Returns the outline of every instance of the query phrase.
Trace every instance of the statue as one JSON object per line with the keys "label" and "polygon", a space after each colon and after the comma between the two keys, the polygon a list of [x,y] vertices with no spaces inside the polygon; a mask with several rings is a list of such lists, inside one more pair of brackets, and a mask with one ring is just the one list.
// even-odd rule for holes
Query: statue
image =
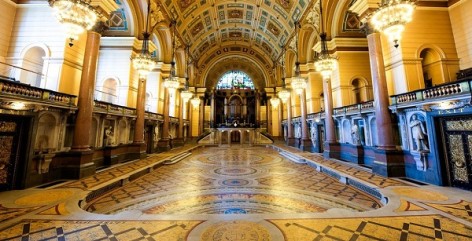
{"label": "statue", "polygon": [[358,126],[356,125],[358,124],[354,124],[351,129],[351,133],[352,141],[354,145],[360,145],[359,130]]}
{"label": "statue", "polygon": [[109,126],[105,131],[105,145],[107,146],[115,144],[113,142],[113,135],[114,135],[113,131],[113,127],[111,126]]}
{"label": "statue", "polygon": [[424,126],[423,121],[419,120],[417,114],[413,114],[409,123],[409,127],[411,128],[411,133],[413,141],[414,140],[416,148],[413,149],[416,151],[429,150],[429,149],[426,143],[426,139],[427,135],[426,130]]}

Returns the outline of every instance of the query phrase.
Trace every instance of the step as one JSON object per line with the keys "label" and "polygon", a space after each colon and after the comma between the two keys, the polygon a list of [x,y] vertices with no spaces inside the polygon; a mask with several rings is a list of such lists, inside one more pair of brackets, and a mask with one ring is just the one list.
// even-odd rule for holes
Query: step
{"label": "step", "polygon": [[303,164],[307,163],[306,162],[306,160],[302,157],[292,153],[284,151],[280,151],[279,154],[284,157],[296,163]]}
{"label": "step", "polygon": [[189,152],[183,152],[174,156],[169,159],[166,159],[163,163],[163,164],[168,165],[174,164],[182,160],[191,155],[193,155]]}

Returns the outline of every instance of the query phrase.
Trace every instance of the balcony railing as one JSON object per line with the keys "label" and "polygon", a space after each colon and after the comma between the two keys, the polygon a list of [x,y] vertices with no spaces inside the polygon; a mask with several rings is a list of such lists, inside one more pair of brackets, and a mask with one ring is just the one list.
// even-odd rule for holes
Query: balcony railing
{"label": "balcony railing", "polygon": [[6,77],[0,76],[0,92],[2,97],[17,101],[29,102],[33,102],[39,104],[43,104],[51,106],[60,107],[76,107],[76,96],[40,88],[21,83],[22,82],[12,81]]}
{"label": "balcony railing", "polygon": [[472,80],[457,81],[459,82],[448,83],[441,85],[429,88],[391,96],[392,105],[407,105],[412,102],[418,102],[440,100],[460,97],[461,96],[470,96],[471,90]]}
{"label": "balcony railing", "polygon": [[372,112],[374,107],[374,101],[368,101],[362,103],[350,105],[342,107],[336,108],[333,110],[333,114],[334,116],[343,115],[353,114],[364,113]]}
{"label": "balcony railing", "polygon": [[123,106],[116,105],[111,103],[104,102],[95,100],[94,103],[94,112],[99,113],[114,115],[125,116],[136,116],[136,111],[135,109]]}

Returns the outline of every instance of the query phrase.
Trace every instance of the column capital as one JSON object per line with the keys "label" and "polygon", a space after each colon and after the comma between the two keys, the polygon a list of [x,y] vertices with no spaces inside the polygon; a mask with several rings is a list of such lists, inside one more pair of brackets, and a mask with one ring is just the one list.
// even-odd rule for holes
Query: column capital
{"label": "column capital", "polygon": [[90,31],[95,32],[101,35],[107,30],[108,30],[109,27],[102,21],[98,21],[93,27]]}

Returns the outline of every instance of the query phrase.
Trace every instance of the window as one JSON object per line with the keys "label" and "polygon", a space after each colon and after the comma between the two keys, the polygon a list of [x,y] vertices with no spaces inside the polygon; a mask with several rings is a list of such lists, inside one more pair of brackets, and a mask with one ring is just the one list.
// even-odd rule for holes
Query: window
{"label": "window", "polygon": [[254,85],[253,82],[249,76],[245,73],[241,71],[237,71],[233,70],[226,73],[222,76],[218,82],[217,87],[217,89],[254,89]]}

